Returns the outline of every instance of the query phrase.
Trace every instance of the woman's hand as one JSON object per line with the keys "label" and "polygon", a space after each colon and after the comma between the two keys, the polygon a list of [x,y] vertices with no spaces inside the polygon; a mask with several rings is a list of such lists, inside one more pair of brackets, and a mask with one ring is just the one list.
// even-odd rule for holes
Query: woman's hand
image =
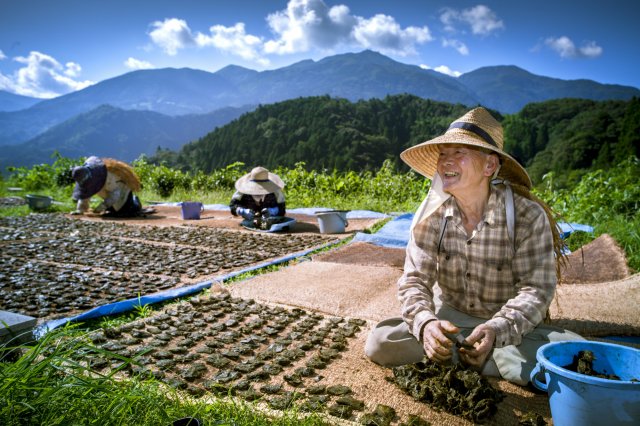
{"label": "woman's hand", "polygon": [[426,356],[433,361],[440,363],[444,363],[451,359],[453,354],[452,352],[453,342],[447,337],[445,333],[454,334],[459,331],[458,327],[446,320],[434,320],[427,323],[423,330],[423,345]]}
{"label": "woman's hand", "polygon": [[459,349],[460,357],[461,361],[470,366],[476,369],[481,369],[492,349],[495,341],[496,335],[495,331],[492,328],[485,324],[479,324],[465,340],[469,344],[473,346],[473,349],[463,347]]}

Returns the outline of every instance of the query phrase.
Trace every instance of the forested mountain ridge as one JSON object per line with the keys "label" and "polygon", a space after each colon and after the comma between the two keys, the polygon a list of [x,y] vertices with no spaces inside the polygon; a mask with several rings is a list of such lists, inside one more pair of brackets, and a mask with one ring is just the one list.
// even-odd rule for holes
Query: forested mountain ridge
{"label": "forested mountain ridge", "polygon": [[[382,99],[354,102],[327,96],[303,98],[262,106],[175,152],[160,151],[150,160],[186,170],[210,172],[237,161],[250,165],[294,167],[297,162],[304,162],[308,170],[376,170],[387,159],[401,169],[406,169],[398,154],[408,147],[442,134],[451,122],[469,109],[463,105],[427,100],[411,95],[395,95]],[[606,167],[628,155],[640,155],[640,100],[635,98],[630,101],[594,101],[571,99],[554,100],[530,105],[517,114],[503,116],[496,111],[491,111],[497,119],[503,121],[505,132],[505,149],[516,156],[529,170],[535,183],[540,183],[543,174],[552,171],[567,180],[570,172],[577,176],[595,167]]]}
{"label": "forested mountain ridge", "polygon": [[557,176],[561,185],[567,182],[575,182],[587,171],[595,169],[605,169],[626,159],[630,156],[640,157],[640,98],[633,98],[628,101],[596,101],[580,99],[565,99],[529,104],[517,114],[508,115],[503,122],[505,133],[505,148],[522,161],[535,182],[540,182],[544,173],[553,172]]}

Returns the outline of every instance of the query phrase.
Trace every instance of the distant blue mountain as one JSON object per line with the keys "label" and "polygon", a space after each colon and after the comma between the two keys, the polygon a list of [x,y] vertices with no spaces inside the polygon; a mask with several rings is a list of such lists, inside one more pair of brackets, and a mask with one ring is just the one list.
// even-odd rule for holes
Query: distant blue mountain
{"label": "distant blue mountain", "polygon": [[471,90],[482,100],[482,104],[505,113],[513,113],[517,112],[528,103],[564,98],[574,98],[596,100],[627,100],[634,96],[640,96],[640,91],[636,88],[627,86],[598,83],[594,81],[585,79],[575,80],[564,80],[536,75],[515,66],[492,66],[478,69],[460,76],[459,81]]}
{"label": "distant blue mountain", "polygon": [[17,111],[28,108],[41,101],[41,99],[19,95],[4,91],[0,90],[0,112],[4,112]]}
{"label": "distant blue mountain", "polygon": [[[192,114],[201,115],[228,107],[249,109],[251,105],[268,104],[301,97],[325,95],[356,101],[406,93],[428,99],[472,106],[481,104],[504,113],[515,113],[528,103],[564,97],[592,99],[629,99],[634,96],[640,96],[640,90],[633,87],[601,84],[593,81],[583,80],[568,81],[535,75],[514,66],[485,67],[455,78],[430,70],[397,62],[379,53],[368,51],[331,56],[318,61],[305,60],[283,68],[260,72],[233,65],[228,66],[214,73],[186,68],[145,70],[136,71],[103,81],[79,91],[48,100],[40,100],[25,109],[9,105],[13,95],[7,98],[0,95],[0,146],[17,145],[33,140],[47,141],[46,146],[64,146],[82,135],[71,135],[69,131],[62,132],[54,127],[81,114],[87,113],[103,105],[109,105],[120,110],[119,120],[131,124],[128,131],[135,132],[135,121],[128,120],[127,115],[142,111],[163,114],[158,120],[166,120],[169,124],[172,118]],[[67,128],[88,134],[77,121]],[[109,120],[111,126],[120,126],[111,115],[94,116]],[[140,128],[152,132],[163,126],[144,128],[144,120],[139,122]],[[149,140],[161,140],[164,135],[148,135]],[[172,126],[187,125],[187,119],[180,124],[174,119]],[[145,152],[149,148],[142,142],[140,152]],[[170,143],[176,145],[186,141],[176,139]],[[186,130],[174,129],[177,133],[188,134]],[[218,122],[209,129],[226,123]]]}
{"label": "distant blue mountain", "polygon": [[194,141],[215,129],[237,118],[245,112],[250,111],[254,107],[234,108],[225,108],[205,114],[191,114],[173,117],[150,111],[124,110],[107,105],[103,105],[66,121],[53,127],[46,132],[27,142],[21,144],[5,146],[0,152],[0,170],[4,171],[7,166],[26,166],[52,162],[52,154],[56,151],[65,157],[74,158],[91,155],[117,158],[126,161],[132,161],[142,154],[153,155],[158,148],[176,150],[186,143]]}

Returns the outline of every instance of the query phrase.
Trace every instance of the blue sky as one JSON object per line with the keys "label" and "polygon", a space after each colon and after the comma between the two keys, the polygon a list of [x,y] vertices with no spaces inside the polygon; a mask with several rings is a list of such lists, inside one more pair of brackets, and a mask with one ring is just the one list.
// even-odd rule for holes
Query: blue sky
{"label": "blue sky", "polygon": [[372,49],[403,63],[414,64],[456,76],[484,66],[516,65],[535,74],[570,80],[584,78],[606,83],[640,87],[640,0],[498,0],[494,1],[370,0],[228,0],[0,0],[0,90],[29,96],[48,98],[78,90],[103,80],[144,68],[187,67],[214,72],[231,63],[260,71],[282,67],[306,59],[318,60],[330,55]]}

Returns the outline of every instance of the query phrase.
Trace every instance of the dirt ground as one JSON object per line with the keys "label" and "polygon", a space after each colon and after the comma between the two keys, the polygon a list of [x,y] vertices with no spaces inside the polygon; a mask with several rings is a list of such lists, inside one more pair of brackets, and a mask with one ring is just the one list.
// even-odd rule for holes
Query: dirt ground
{"label": "dirt ground", "polygon": [[[404,249],[383,248],[367,243],[355,242],[291,263],[288,267],[226,286],[233,297],[293,308],[299,308],[325,315],[362,319],[367,323],[349,344],[348,348],[323,373],[322,382],[326,384],[343,384],[351,387],[356,398],[366,401],[367,409],[372,411],[378,403],[392,406],[399,415],[398,423],[406,420],[409,414],[416,414],[436,425],[465,425],[471,422],[449,414],[431,409],[428,405],[416,402],[387,380],[392,371],[369,362],[363,350],[367,334],[377,321],[400,314],[394,287],[403,270]],[[609,236],[604,235],[570,255],[551,312],[555,323],[586,335],[596,336],[640,334],[640,316],[636,305],[640,295],[640,274],[631,275],[622,251]],[[182,220],[179,206],[154,206],[157,212],[145,218],[127,219],[105,219],[96,215],[68,216],[78,220],[123,222],[130,225],[185,226],[223,228],[252,233],[239,225],[240,220],[226,211],[204,210],[200,220]],[[500,380],[490,379],[493,385],[504,392],[506,396],[497,413],[488,424],[503,425],[518,424],[518,416],[528,412],[540,413],[548,424],[552,423],[547,395]],[[292,215],[296,220],[290,234],[319,234],[316,216]],[[375,224],[380,219],[349,219],[349,224],[344,233],[332,235],[339,239],[348,237]]]}
{"label": "dirt ground", "polygon": [[[68,216],[83,220],[112,221],[134,225],[173,226],[196,226],[231,229],[250,232],[241,226],[241,218],[231,215],[230,211],[205,209],[202,213],[199,220],[186,220],[182,219],[181,207],[156,205],[152,206],[156,212],[145,217],[131,218],[108,218],[90,213],[82,216]],[[287,214],[287,216],[296,219],[288,233],[312,233],[319,234],[320,231],[316,215]],[[364,218],[360,219],[350,219],[344,233],[338,234],[330,234],[340,238],[347,237],[358,231],[362,231],[370,227],[381,219],[373,219]]]}

